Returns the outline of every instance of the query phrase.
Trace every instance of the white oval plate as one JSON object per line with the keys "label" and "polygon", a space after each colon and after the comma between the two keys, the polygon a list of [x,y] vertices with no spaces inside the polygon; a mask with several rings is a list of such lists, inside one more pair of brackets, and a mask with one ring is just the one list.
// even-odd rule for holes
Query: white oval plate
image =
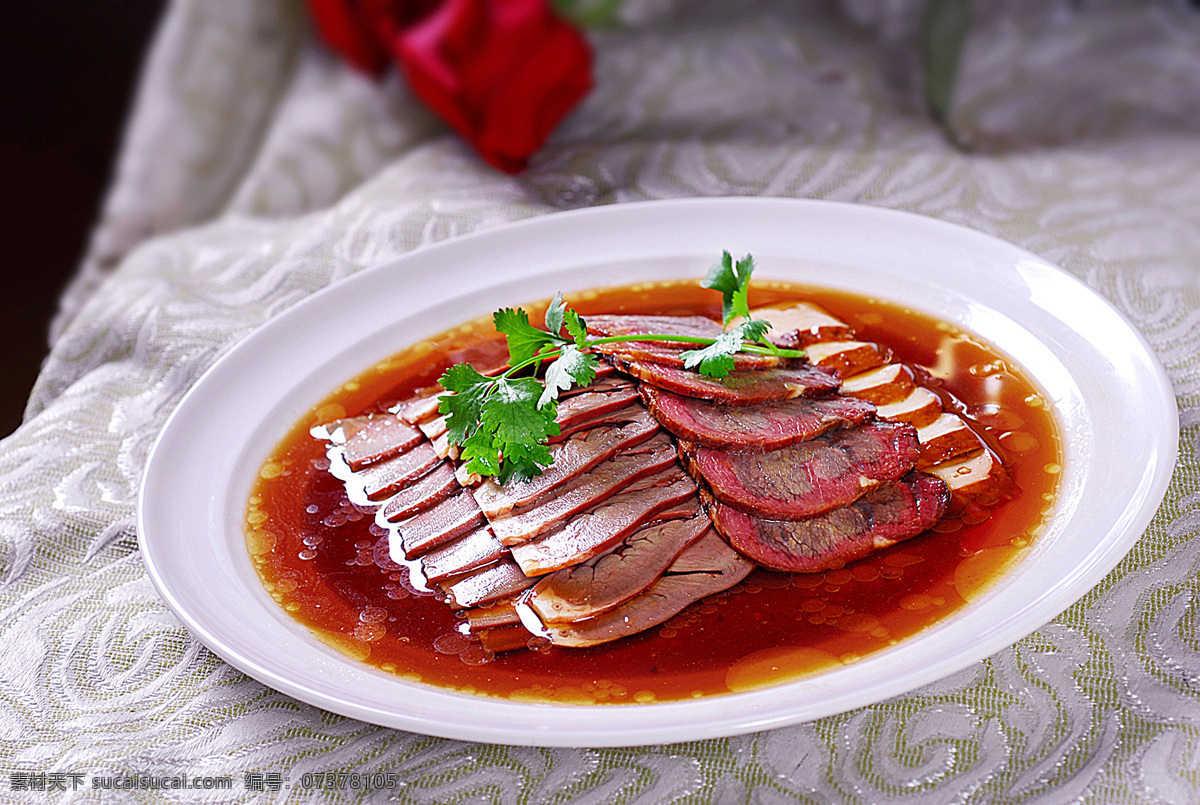
{"label": "white oval plate", "polygon": [[[616,205],[545,216],[428,247],[335,284],[278,316],[223,356],[187,394],[159,437],[147,466],[139,501],[139,540],[148,571],[167,604],[203,643],[231,664],[271,687],[324,709],[372,723],[456,739],[549,746],[611,746],[686,741],[773,728],[846,711],[913,690],[988,656],[1050,621],[1104,577],[1137,540],[1162,500],[1176,457],[1179,422],[1170,383],[1143,339],[1107,302],[1069,275],[1029,252],[971,230],[909,214],[861,206],[786,199],[696,199]],[[246,553],[242,526],[252,481],[270,449],[307,410],[341,383],[416,340],[497,308],[595,286],[659,278],[700,277],[722,250],[755,254],[759,275],[863,292],[935,314],[993,343],[1025,367],[1053,402],[1064,436],[1062,492],[1050,526],[1018,566],[979,599],[932,628],[849,666],[760,691],[673,703],[601,706],[535,705],[464,695],[402,680],[335,653],[287,616],[264,591]]]}

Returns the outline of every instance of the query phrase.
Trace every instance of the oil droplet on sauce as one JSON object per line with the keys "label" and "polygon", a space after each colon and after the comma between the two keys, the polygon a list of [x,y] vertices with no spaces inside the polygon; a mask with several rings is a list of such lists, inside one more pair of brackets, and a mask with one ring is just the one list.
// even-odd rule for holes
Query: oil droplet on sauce
{"label": "oil droplet on sauce", "polygon": [[[899,360],[925,368],[978,419],[1003,456],[1020,494],[997,507],[959,507],[931,532],[824,574],[786,574],[759,570],[730,590],[699,602],[656,629],[605,645],[584,649],[558,648],[531,636],[532,649],[493,655],[464,634],[451,608],[418,587],[381,550],[373,519],[347,503],[341,484],[329,474],[323,444],[308,434],[310,426],[379,411],[419,391],[432,389],[455,355],[499,355],[504,350],[485,316],[380,362],[343,384],[299,421],[263,464],[246,509],[246,546],[266,589],[292,617],[334,650],[405,680],[473,695],[520,701],[599,705],[683,700],[755,689],[842,666],[898,643],[959,610],[1019,563],[1053,507],[1061,473],[1058,429],[1043,395],[1008,357],[953,326],[875,299],[778,282],[752,290],[752,306],[808,298],[852,325],[861,339],[889,345]],[[654,283],[654,293],[604,288],[571,295],[569,300],[582,316],[615,311],[720,317],[720,297],[692,282]],[[524,306],[536,322],[544,313],[546,301]]]}

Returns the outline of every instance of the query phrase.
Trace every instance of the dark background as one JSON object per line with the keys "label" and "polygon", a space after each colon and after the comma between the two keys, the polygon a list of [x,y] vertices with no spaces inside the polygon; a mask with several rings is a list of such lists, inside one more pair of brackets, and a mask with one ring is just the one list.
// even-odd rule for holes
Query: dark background
{"label": "dark background", "polygon": [[20,424],[26,400],[47,351],[48,328],[60,295],[79,263],[111,175],[125,119],[131,105],[139,69],[165,4],[164,0],[65,0],[55,3],[24,3],[11,9],[0,36],[0,63],[4,64],[0,116],[0,281],[4,290],[0,302],[0,437],[6,436]]}

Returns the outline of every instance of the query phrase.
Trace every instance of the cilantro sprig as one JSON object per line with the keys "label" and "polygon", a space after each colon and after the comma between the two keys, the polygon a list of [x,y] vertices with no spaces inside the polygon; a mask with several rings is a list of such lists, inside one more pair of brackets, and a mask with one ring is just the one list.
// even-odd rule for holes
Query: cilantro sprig
{"label": "cilantro sprig", "polygon": [[707,377],[722,379],[734,368],[736,353],[767,354],[785,358],[803,357],[803,351],[779,349],[764,337],[771,324],[750,318],[748,287],[754,263],[750,254],[735,263],[727,251],[700,285],[723,293],[723,332],[715,338],[665,334],[637,334],[591,338],[581,315],[565,305],[559,292],[547,308],[543,330],[533,326],[525,310],[505,308],[493,313],[494,327],[506,337],[510,368],[495,376],[484,375],[466,363],[453,365],[439,380],[448,393],[440,397],[439,410],[445,415],[450,440],[459,450],[468,472],[497,477],[501,482],[534,477],[553,461],[545,443],[561,431],[555,420],[558,395],[576,385],[585,387],[593,381],[599,362],[592,350],[606,344],[631,341],[679,342],[699,347],[680,353],[686,368],[694,368]]}

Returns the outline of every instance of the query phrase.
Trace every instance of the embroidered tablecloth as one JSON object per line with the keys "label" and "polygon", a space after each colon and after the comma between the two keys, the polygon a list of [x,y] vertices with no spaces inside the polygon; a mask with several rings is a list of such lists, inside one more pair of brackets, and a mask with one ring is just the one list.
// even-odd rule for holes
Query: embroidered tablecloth
{"label": "embroidered tablecloth", "polygon": [[[519,177],[491,170],[416,101],[395,74],[377,83],[353,72],[315,41],[300,3],[272,0],[228,4],[182,0],[171,6],[149,57],[113,187],[83,268],[63,300],[53,346],[20,429],[0,444],[0,755],[5,801],[310,801],[279,781],[313,771],[391,772],[397,783],[391,790],[326,792],[324,801],[563,803],[984,802],[1192,803],[1200,800],[1200,537],[1200,26],[1200,15],[1187,3],[1002,2],[978,9],[965,50],[950,139],[922,110],[914,36],[921,2],[852,0],[818,13],[797,2],[714,3],[655,0],[589,4],[612,18],[587,33],[596,53],[596,88]],[[556,210],[658,197],[757,195],[830,199],[908,210],[992,233],[1057,263],[1112,301],[1145,334],[1173,381],[1181,416],[1181,456],[1164,504],[1128,557],[1081,601],[1033,635],[947,679],[877,705],[771,732],[670,746],[550,749],[470,744],[395,731],[329,714],[266,688],[213,656],[170,614],[148,579],[137,549],[134,500],[151,443],[184,392],[219,355],[264,321],[330,283],[428,243]],[[91,788],[93,776],[232,775],[231,790],[109,791]]]}

